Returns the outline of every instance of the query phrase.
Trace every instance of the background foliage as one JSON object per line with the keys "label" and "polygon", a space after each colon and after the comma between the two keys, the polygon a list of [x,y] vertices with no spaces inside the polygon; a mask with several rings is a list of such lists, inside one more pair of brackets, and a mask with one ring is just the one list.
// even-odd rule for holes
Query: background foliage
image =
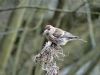
{"label": "background foliage", "polygon": [[77,35],[89,42],[85,43],[78,41],[69,42],[66,46],[62,47],[64,48],[64,52],[66,56],[63,61],[58,62],[60,69],[59,75],[100,75],[100,34],[99,36],[100,28],[100,0],[0,0],[0,75],[44,75],[45,72],[43,72],[38,64],[33,63],[32,58],[33,55],[35,55],[40,52],[43,46],[45,41],[46,41],[42,34],[44,28],[46,24],[50,24],[56,27],[58,27],[70,32],[75,35]]}

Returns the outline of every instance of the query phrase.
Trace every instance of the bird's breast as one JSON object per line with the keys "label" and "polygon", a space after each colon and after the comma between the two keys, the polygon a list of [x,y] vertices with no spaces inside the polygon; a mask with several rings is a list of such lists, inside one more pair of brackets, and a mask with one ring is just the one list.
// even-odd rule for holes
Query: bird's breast
{"label": "bird's breast", "polygon": [[61,38],[60,40],[62,41],[59,41],[59,45],[64,45],[69,41],[65,39],[67,38]]}

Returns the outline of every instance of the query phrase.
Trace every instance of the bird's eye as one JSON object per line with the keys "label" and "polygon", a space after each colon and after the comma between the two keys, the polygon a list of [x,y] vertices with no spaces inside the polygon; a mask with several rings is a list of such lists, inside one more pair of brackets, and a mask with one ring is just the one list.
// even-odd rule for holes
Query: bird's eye
{"label": "bird's eye", "polygon": [[47,29],[50,30],[50,28]]}

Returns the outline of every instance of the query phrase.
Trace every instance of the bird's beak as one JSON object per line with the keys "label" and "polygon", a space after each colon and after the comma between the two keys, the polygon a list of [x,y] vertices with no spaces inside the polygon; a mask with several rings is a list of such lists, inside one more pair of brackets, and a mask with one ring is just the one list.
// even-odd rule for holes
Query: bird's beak
{"label": "bird's beak", "polygon": [[43,36],[47,34],[47,30],[44,30],[43,35]]}

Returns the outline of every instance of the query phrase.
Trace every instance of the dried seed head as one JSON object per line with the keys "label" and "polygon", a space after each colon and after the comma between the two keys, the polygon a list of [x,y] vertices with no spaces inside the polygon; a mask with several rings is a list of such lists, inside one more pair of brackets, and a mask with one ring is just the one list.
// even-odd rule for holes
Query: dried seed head
{"label": "dried seed head", "polygon": [[56,64],[55,60],[58,59],[56,60],[60,60],[60,58],[65,56],[63,53],[63,49],[58,45],[53,44],[52,42],[48,41],[43,48],[40,53],[33,57],[33,59],[36,63],[37,62],[41,63],[42,69],[43,70],[44,70],[48,73],[45,75],[57,75],[59,70],[59,68]]}

